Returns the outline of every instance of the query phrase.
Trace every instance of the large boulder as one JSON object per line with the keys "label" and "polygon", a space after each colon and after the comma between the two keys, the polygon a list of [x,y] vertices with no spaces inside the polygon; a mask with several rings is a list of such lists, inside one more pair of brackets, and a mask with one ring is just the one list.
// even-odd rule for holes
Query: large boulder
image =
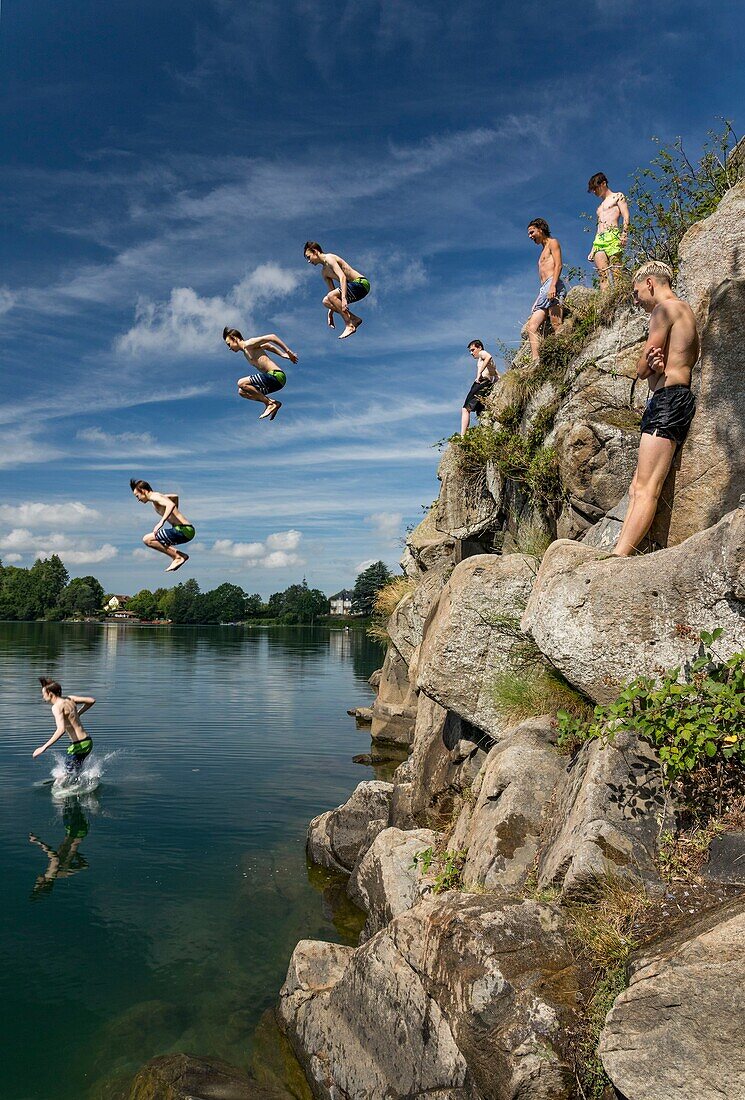
{"label": "large boulder", "polygon": [[564,763],[552,743],[555,736],[547,717],[524,722],[492,749],[473,785],[472,798],[463,805],[449,848],[468,851],[462,876],[466,887],[483,886],[489,889],[518,890],[524,885],[533,866],[553,792],[565,772]]}
{"label": "large boulder", "polygon": [[499,504],[493,493],[485,472],[466,470],[457,449],[451,446],[445,450],[437,472],[441,485],[439,496],[433,507],[433,518],[437,531],[456,539],[467,539],[477,537],[496,527],[499,513]]}
{"label": "large boulder", "polygon": [[439,827],[460,807],[465,792],[470,789],[486,758],[488,751],[494,746],[494,739],[421,693],[419,700],[412,752],[407,773],[410,790],[410,809],[416,822]]}
{"label": "large boulder", "polygon": [[502,555],[477,555],[462,562],[455,568],[427,622],[418,660],[417,685],[430,698],[494,737],[501,736],[503,725],[492,695],[492,684],[497,674],[509,667],[514,640],[509,624],[518,619],[527,601],[535,578],[536,560],[524,554]]}
{"label": "large boulder", "polygon": [[424,626],[432,606],[438,597],[445,582],[445,566],[440,566],[422,574],[415,588],[400,600],[389,619],[387,625],[387,632],[394,647],[410,669],[413,655],[420,645],[423,637]]}
{"label": "large boulder", "polygon": [[421,853],[434,847],[438,838],[436,833],[427,829],[401,830],[397,828],[387,828],[380,833],[357,865],[348,883],[348,891],[353,901],[369,915],[361,940],[365,940],[383,928],[395,917],[411,908],[419,898],[430,892],[432,884],[416,857]]}
{"label": "large boulder", "polygon": [[281,1100],[289,1095],[285,1092],[268,1085],[259,1084],[237,1068],[215,1059],[205,1059],[182,1053],[177,1053],[157,1057],[148,1062],[136,1075],[129,1094],[129,1100]]}
{"label": "large boulder", "polygon": [[311,862],[342,873],[350,873],[358,859],[363,855],[378,833],[388,826],[393,784],[374,780],[359,784],[346,803],[313,819],[308,827],[307,854]]}
{"label": "large boulder", "polygon": [[696,924],[645,949],[632,965],[629,987],[615,1000],[600,1038],[599,1055],[616,1089],[628,1100],[670,1100],[674,1097],[702,1100],[734,1100],[745,1095],[745,907],[743,897],[706,913]]}
{"label": "large boulder", "polygon": [[623,685],[639,675],[656,676],[658,669],[679,666],[692,656],[689,628],[698,631],[721,627],[724,633],[716,648],[727,656],[745,649],[745,508],[738,508],[712,528],[692,536],[681,544],[652,554],[623,559],[608,557],[590,547],[564,540],[552,544],[544,558],[521,624],[555,668],[597,702],[614,700]]}
{"label": "large boulder", "polygon": [[415,579],[434,569],[451,568],[455,561],[456,540],[451,536],[438,531],[435,522],[435,506],[432,506],[422,521],[407,535],[405,552],[400,565],[408,577]]}
{"label": "large boulder", "polygon": [[712,215],[692,226],[686,233],[679,245],[679,272],[676,291],[692,307],[700,324],[704,324],[710,312],[712,295],[723,282],[743,277],[743,251],[745,247],[745,181],[741,181],[725,195]]}
{"label": "large boulder", "polygon": [[328,944],[303,942],[296,948],[280,998],[280,1017],[318,1099],[398,1097],[444,1100],[567,1100],[574,1096],[573,1079],[563,1042],[575,1024],[580,975],[565,942],[559,912],[549,905],[506,897],[449,894],[422,900],[355,951]]}
{"label": "large boulder", "polygon": [[557,790],[549,828],[543,841],[538,866],[539,887],[559,887],[565,895],[583,896],[594,891],[599,881],[610,875],[656,882],[658,878],[655,860],[658,842],[667,807],[659,760],[649,745],[625,731],[617,733],[612,742],[593,741],[583,747]]}
{"label": "large boulder", "polygon": [[410,745],[413,737],[417,706],[417,697],[415,689],[410,682],[407,664],[394,645],[390,645],[387,650],[378,686],[378,692],[372,707],[371,737],[375,741],[405,746]]}

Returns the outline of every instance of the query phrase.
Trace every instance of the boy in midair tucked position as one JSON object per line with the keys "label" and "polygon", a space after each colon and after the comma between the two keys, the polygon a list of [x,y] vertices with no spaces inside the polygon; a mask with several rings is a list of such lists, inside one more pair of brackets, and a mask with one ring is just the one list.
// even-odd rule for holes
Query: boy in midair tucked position
{"label": "boy in midair tucked position", "polygon": [[547,316],[549,317],[553,330],[557,330],[561,324],[563,316],[563,302],[566,296],[566,287],[561,278],[561,273],[563,264],[561,247],[557,239],[551,236],[547,222],[541,218],[535,218],[529,223],[527,231],[531,240],[541,248],[538,264],[540,286],[539,293],[532,307],[531,315],[526,326],[533,363],[539,360],[540,333]]}
{"label": "boy in midair tucked position", "polygon": [[588,191],[600,198],[600,204],[597,210],[597,229],[588,260],[594,263],[598,273],[601,292],[609,287],[609,268],[613,269],[614,280],[620,267],[623,251],[627,243],[629,220],[629,210],[625,195],[621,192],[612,192],[609,188],[607,177],[602,173],[595,173],[588,182]]}
{"label": "boy in midair tucked position", "polygon": [[76,696],[62,697],[62,690],[59,683],[46,677],[40,677],[42,699],[52,707],[52,712],[56,722],[55,732],[46,743],[34,750],[33,757],[38,757],[54,744],[65,734],[69,736],[71,743],[67,750],[65,765],[67,773],[74,779],[78,778],[85,762],[92,750],[93,744],[92,739],[80,722],[80,716],[95,704],[94,697],[80,697]]}
{"label": "boy in midair tucked position", "polygon": [[475,380],[468,393],[462,409],[461,426],[461,436],[465,435],[469,427],[471,413],[481,414],[486,406],[482,403],[499,377],[492,355],[484,349],[483,343],[479,340],[472,340],[468,346],[468,350],[477,363]]}
{"label": "boy in midair tucked position", "polygon": [[148,482],[140,479],[130,479],[130,486],[135,497],[142,503],[151,503],[160,517],[153,530],[144,536],[142,541],[149,547],[167,555],[173,559],[165,571],[170,572],[178,570],[190,557],[181,551],[173,548],[193,540],[195,533],[195,529],[179,510],[179,498],[177,494],[165,494],[154,491]]}
{"label": "boy in midair tucked position", "polygon": [[[307,261],[315,266],[322,265],[322,275],[329,289],[328,293],[323,300],[323,304],[326,308],[329,328],[335,328],[334,313],[339,313],[343,319],[346,327],[338,339],[344,339],[354,334],[362,323],[362,319],[348,309],[349,303],[355,303],[363,299],[370,291],[370,281],[339,256],[331,253],[324,253],[318,242],[307,241],[304,247],[304,254]],[[339,282],[339,287],[335,287],[335,281]]]}
{"label": "boy in midair tucked position", "polygon": [[694,315],[688,304],[679,300],[671,288],[672,272],[669,266],[653,259],[640,267],[633,277],[633,298],[650,316],[648,338],[637,362],[637,377],[648,380],[650,395],[641,423],[641,437],[637,467],[630,488],[628,509],[618,541],[613,553],[617,556],[629,556],[642,541],[654,520],[660,495],[677,449],[685,440],[695,412],[695,399],[690,389],[692,370],[699,356],[700,344]]}
{"label": "boy in midair tucked position", "polygon": [[270,351],[293,363],[297,363],[298,357],[276,334],[272,334],[244,339],[238,330],[225,327],[223,331],[223,338],[228,348],[234,352],[242,352],[249,363],[254,369],[253,373],[238,380],[238,392],[241,397],[263,403],[265,408],[258,418],[273,420],[281,407],[281,402],[269,396],[283,388],[286,383],[286,374],[266,353]]}

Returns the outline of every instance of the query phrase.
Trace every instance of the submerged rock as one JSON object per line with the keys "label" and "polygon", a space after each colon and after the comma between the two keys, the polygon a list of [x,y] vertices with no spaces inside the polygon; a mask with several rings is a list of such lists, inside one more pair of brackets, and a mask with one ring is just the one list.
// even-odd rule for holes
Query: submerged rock
{"label": "submerged rock", "polygon": [[737,508],[713,527],[690,537],[685,543],[652,554],[624,559],[608,557],[589,547],[569,541],[554,542],[545,555],[521,624],[549,660],[567,679],[595,700],[604,703],[616,698],[622,685],[641,675],[655,676],[659,669],[683,665],[692,655],[690,631],[711,630],[720,626],[724,632],[716,648],[728,656],[745,648],[745,508]]}
{"label": "submerged rock", "polygon": [[270,1086],[258,1084],[239,1069],[217,1060],[199,1058],[186,1054],[179,1053],[161,1056],[153,1059],[139,1071],[132,1085],[128,1100],[287,1100],[290,1094]]}
{"label": "submerged rock", "polygon": [[307,854],[312,862],[342,873],[349,873],[380,831],[388,826],[393,784],[373,780],[359,784],[346,803],[313,819],[308,827]]}
{"label": "submerged rock", "polygon": [[644,949],[632,964],[629,987],[615,1000],[600,1038],[599,1054],[612,1083],[629,1100],[669,1100],[673,1097],[700,1100],[734,1100],[745,1095],[745,1046],[742,1039],[745,1026],[745,899],[740,898],[705,914],[695,925]]}
{"label": "submerged rock", "polygon": [[445,1100],[502,1100],[507,1096],[535,1100],[570,1100],[573,1094],[572,1076],[564,1057],[562,1033],[574,1026],[579,976],[565,943],[558,911],[547,905],[515,899],[451,894],[421,901],[356,950],[305,940],[296,948],[280,998],[279,1016],[319,1099],[399,1097]]}

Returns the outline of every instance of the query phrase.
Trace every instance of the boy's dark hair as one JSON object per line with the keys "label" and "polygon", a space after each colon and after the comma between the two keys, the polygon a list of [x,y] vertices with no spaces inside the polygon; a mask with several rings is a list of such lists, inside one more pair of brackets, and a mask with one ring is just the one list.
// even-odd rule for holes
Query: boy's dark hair
{"label": "boy's dark hair", "polygon": [[320,253],[324,251],[321,246],[317,241],[306,241],[305,245],[303,250],[304,254],[309,250],[316,251]]}
{"label": "boy's dark hair", "polygon": [[43,688],[46,688],[49,693],[61,697],[62,693],[62,689],[58,682],[52,680],[46,677],[39,677],[39,681]]}
{"label": "boy's dark hair", "polygon": [[149,492],[153,492],[151,485],[147,481],[140,479],[130,479],[130,486],[132,491],[139,490]]}
{"label": "boy's dark hair", "polygon": [[238,330],[234,328],[230,328],[226,326],[223,330],[222,337],[224,341],[228,336],[235,338],[239,340],[243,340],[243,336]]}
{"label": "boy's dark hair", "polygon": [[467,347],[469,351],[473,346],[483,351],[484,347],[483,342],[477,339],[473,339],[475,340],[470,341]]}
{"label": "boy's dark hair", "polygon": [[541,231],[545,236],[550,237],[550,231],[548,223],[543,218],[535,218],[528,223],[528,228],[535,227]]}
{"label": "boy's dark hair", "polygon": [[608,179],[604,173],[599,172],[594,174],[588,181],[588,192],[591,193],[597,188],[603,184],[608,185]]}

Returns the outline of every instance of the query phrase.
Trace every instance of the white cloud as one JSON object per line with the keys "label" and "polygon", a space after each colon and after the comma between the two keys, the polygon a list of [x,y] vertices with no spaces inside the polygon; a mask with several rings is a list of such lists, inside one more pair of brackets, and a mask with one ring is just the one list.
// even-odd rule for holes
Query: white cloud
{"label": "white cloud", "polygon": [[172,456],[184,453],[184,449],[159,444],[150,432],[137,433],[133,432],[111,433],[97,427],[91,427],[78,431],[77,438],[96,447],[99,452],[106,455],[109,459],[114,458],[120,460],[125,458],[146,455],[151,458]]}
{"label": "white cloud", "polygon": [[134,558],[140,560],[151,560],[153,555],[152,551],[145,550],[143,547],[140,547],[132,550],[131,555]]}
{"label": "white cloud", "polygon": [[367,559],[357,564],[354,568],[355,575],[365,571],[368,568],[375,563],[378,559],[373,558],[371,559]]}
{"label": "white cloud", "polygon": [[366,522],[370,524],[380,536],[386,539],[394,539],[399,535],[403,517],[401,513],[397,512],[377,512],[366,517]]}
{"label": "white cloud", "polygon": [[70,501],[54,504],[30,501],[14,505],[0,505],[0,521],[25,526],[40,524],[47,524],[55,526],[75,527],[100,520],[100,513],[79,501]]}
{"label": "white cloud", "polygon": [[284,568],[293,565],[301,565],[305,563],[300,555],[293,552],[299,545],[302,538],[301,532],[291,529],[284,532],[271,533],[264,542],[242,543],[227,539],[216,540],[212,548],[212,553],[231,558],[238,558],[246,568],[258,566],[269,569]]}
{"label": "white cloud", "polygon": [[4,556],[5,564],[16,564],[22,560],[22,555],[18,553],[9,553]]}
{"label": "white cloud", "polygon": [[75,565],[98,563],[109,560],[118,554],[117,548],[108,543],[93,547],[88,540],[72,539],[68,536],[59,534],[47,535],[33,534],[28,528],[16,528],[0,539],[0,550],[10,550],[17,552],[31,553],[36,558],[45,558],[57,553],[64,562]]}
{"label": "white cloud", "polygon": [[248,329],[248,317],[256,305],[289,294],[298,284],[299,276],[273,263],[267,263],[259,266],[231,288],[226,296],[202,297],[191,287],[172,288],[168,301],[156,302],[142,298],[137,301],[134,326],[116,341],[117,350],[135,355],[145,352],[191,353],[216,348],[225,324]]}
{"label": "white cloud", "polygon": [[1,316],[10,311],[16,303],[16,295],[6,287],[0,287],[0,316]]}

